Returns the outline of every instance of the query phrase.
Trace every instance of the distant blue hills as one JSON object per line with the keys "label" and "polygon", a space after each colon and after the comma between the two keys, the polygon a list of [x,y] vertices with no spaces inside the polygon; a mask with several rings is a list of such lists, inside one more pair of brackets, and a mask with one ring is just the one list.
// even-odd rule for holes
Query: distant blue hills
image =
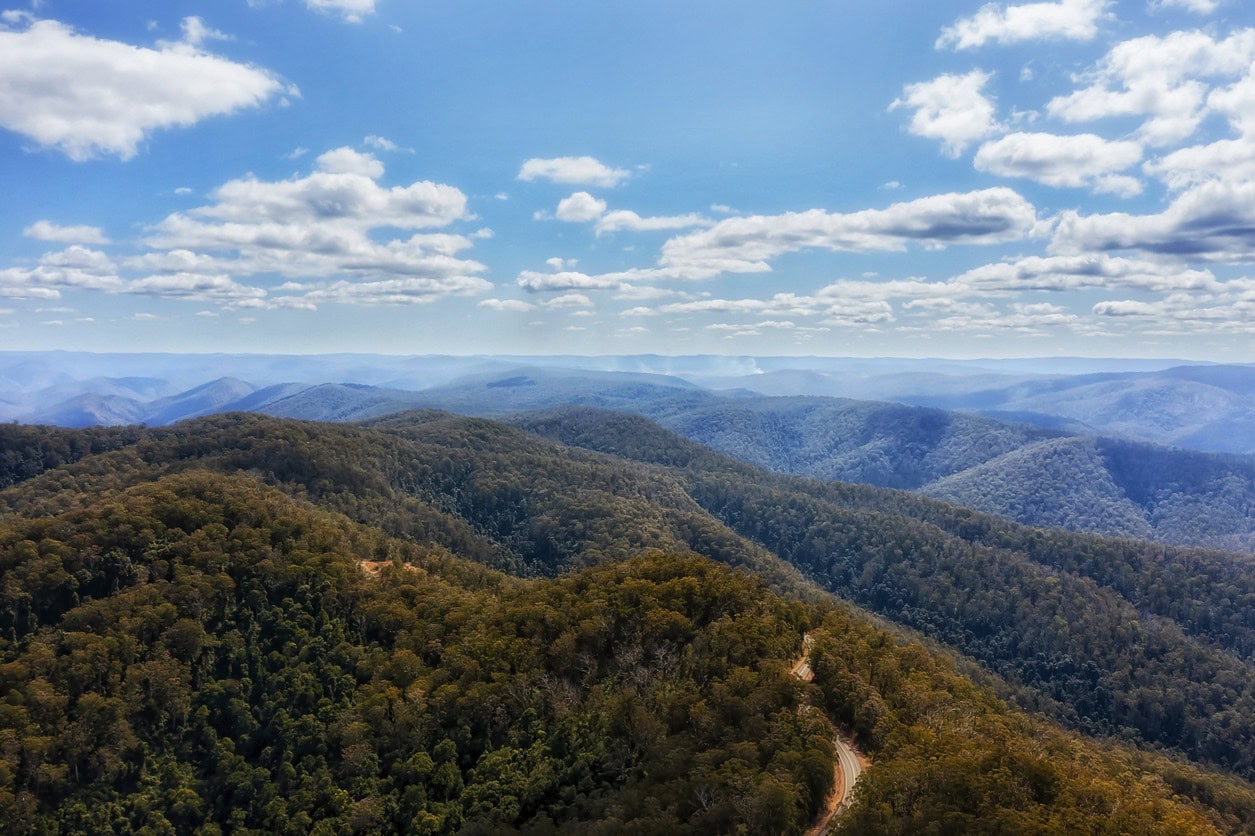
{"label": "distant blue hills", "polygon": [[811,358],[677,357],[395,357],[364,355],[102,355],[60,352],[0,352],[0,418],[68,427],[165,424],[222,412],[242,411],[315,421],[354,422],[421,407],[496,418],[571,406],[637,414],[694,442],[777,472],[914,491],[1033,525],[1255,552],[1255,366],[1073,358],[981,361]]}

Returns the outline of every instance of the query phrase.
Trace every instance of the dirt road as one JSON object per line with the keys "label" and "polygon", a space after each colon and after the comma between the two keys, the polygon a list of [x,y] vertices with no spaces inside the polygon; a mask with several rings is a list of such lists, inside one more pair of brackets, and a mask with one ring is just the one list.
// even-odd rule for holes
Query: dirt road
{"label": "dirt road", "polygon": [[[834,786],[816,822],[806,832],[806,836],[822,836],[833,818],[848,806],[852,799],[854,788],[862,773],[862,765],[858,755],[833,726],[833,741],[838,760],[834,766]],[[793,674],[803,681],[809,682],[813,680],[814,674],[807,659],[812,641],[808,633],[803,638],[803,654],[792,667]]]}

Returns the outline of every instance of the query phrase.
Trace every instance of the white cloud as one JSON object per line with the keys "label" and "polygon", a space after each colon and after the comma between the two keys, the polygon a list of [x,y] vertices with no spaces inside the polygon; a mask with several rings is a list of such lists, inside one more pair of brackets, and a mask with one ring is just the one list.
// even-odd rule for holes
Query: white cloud
{"label": "white cloud", "polygon": [[593,303],[589,297],[580,293],[567,293],[553,298],[544,303],[547,307],[559,308],[576,307],[586,308],[593,307]]}
{"label": "white cloud", "polygon": [[916,136],[942,140],[946,155],[957,158],[970,143],[995,133],[1000,128],[995,121],[995,105],[982,91],[992,75],[983,71],[975,70],[964,75],[944,74],[929,81],[906,85],[902,96],[890,104],[890,110],[905,108],[914,111],[908,130]]}
{"label": "white cloud", "polygon": [[543,273],[532,271],[521,271],[516,281],[519,286],[530,292],[605,289],[615,289],[621,286],[622,280],[615,278],[596,277],[577,271],[561,271],[553,273]]}
{"label": "white cloud", "polygon": [[1012,189],[996,188],[976,192],[938,195],[895,204],[883,210],[867,210],[846,214],[816,210],[772,216],[755,216],[726,219],[706,230],[670,239],[664,246],[660,263],[669,278],[706,278],[722,272],[762,272],[770,270],[769,260],[783,254],[808,249],[857,252],[903,249],[910,241],[937,248],[954,243],[990,243],[1020,239],[1030,235],[1036,224],[1036,214],[1032,205]]}
{"label": "white cloud", "polygon": [[157,129],[191,125],[203,119],[261,105],[286,89],[272,72],[211,55],[189,44],[167,44],[155,49],[77,34],[70,27],[52,20],[38,20],[22,31],[0,29],[0,125],[79,161],[106,154],[128,159],[137,153],[138,145]]}
{"label": "white cloud", "polygon": [[1123,116],[1146,116],[1138,132],[1140,138],[1149,145],[1164,146],[1182,141],[1194,133],[1206,115],[1208,86],[1202,79],[1237,77],[1248,71],[1255,56],[1255,29],[1243,29],[1218,42],[1203,32],[1174,32],[1164,36],[1146,36],[1116,44],[1093,70],[1080,79],[1090,84],[1069,94],[1056,97],[1047,104],[1048,115],[1073,123]]}
{"label": "white cloud", "polygon": [[188,16],[181,21],[181,28],[184,42],[192,46],[199,46],[209,40],[233,40],[231,36],[210,27],[199,16]]}
{"label": "white cloud", "polygon": [[1199,14],[1212,14],[1219,6],[1219,0],[1155,0],[1153,8],[1176,8]]}
{"label": "white cloud", "polygon": [[478,304],[479,306],[498,311],[520,312],[532,310],[537,306],[521,300],[504,300],[492,298],[482,300]]}
{"label": "white cloud", "polygon": [[1176,293],[1155,301],[1133,300],[1110,300],[1096,303],[1092,310],[1095,315],[1114,322],[1127,322],[1144,331],[1153,328],[1160,334],[1204,333],[1255,334],[1255,279],[1232,280],[1220,293],[1200,295]]}
{"label": "white cloud", "polygon": [[613,187],[627,180],[632,175],[629,171],[610,167],[590,156],[581,157],[535,158],[526,160],[520,168],[518,179],[523,181],[544,180],[562,184]]}
{"label": "white cloud", "polygon": [[90,244],[102,245],[111,243],[99,227],[83,225],[67,226],[56,225],[46,220],[39,220],[22,230],[24,236],[38,240],[65,243]]}
{"label": "white cloud", "polygon": [[1255,181],[1210,181],[1184,191],[1163,212],[1152,215],[1134,215],[1122,213],[1083,216],[1073,210],[1061,214],[1051,246],[1052,252],[1064,254],[1127,249],[1186,258],[1221,262],[1248,263],[1255,261]]}
{"label": "white cloud", "polygon": [[1248,139],[1255,142],[1255,58],[1251,58],[1253,62],[1242,79],[1230,86],[1213,90],[1208,97],[1208,107],[1214,111],[1222,114],[1227,118],[1234,129]]}
{"label": "white cloud", "polygon": [[1155,261],[1114,257],[1102,253],[1070,256],[1030,257],[978,267],[954,277],[950,282],[973,293],[986,294],[1013,294],[1028,291],[1066,292],[1079,290],[1120,288],[1156,292],[1215,289],[1220,286],[1211,271],[1190,269],[1175,261]]}
{"label": "white cloud", "polygon": [[320,12],[339,15],[345,22],[358,23],[366,16],[375,13],[375,0],[306,0],[306,6],[311,9]]}
{"label": "white cloud", "polygon": [[418,229],[446,226],[466,216],[464,193],[454,187],[422,181],[405,186],[381,187],[370,174],[383,169],[372,157],[345,148],[320,156],[318,165],[329,168],[303,177],[280,181],[262,181],[252,177],[230,181],[212,192],[215,202],[183,213],[174,213],[152,228],[145,242],[157,249],[236,254],[231,264],[234,272],[256,273],[273,271],[291,277],[355,274],[447,275],[454,272],[483,270],[482,265],[453,257],[472,244],[466,236],[445,234],[417,234],[409,238],[377,242],[368,232],[378,228]]}
{"label": "white cloud", "polygon": [[943,30],[935,45],[939,49],[949,47],[960,50],[979,47],[991,41],[1004,45],[1034,40],[1057,39],[1087,41],[1096,37],[1098,24],[1106,15],[1110,0],[1060,0],[1056,2],[1041,2],[1005,7],[992,3],[985,5],[974,16],[960,20]]}
{"label": "white cloud", "polygon": [[348,147],[341,147],[326,152],[316,158],[316,164],[319,170],[331,174],[356,174],[373,180],[381,176],[384,172],[384,165],[370,154],[360,152]]}
{"label": "white cloud", "polygon": [[229,262],[209,255],[185,249],[175,249],[170,251],[152,252],[124,259],[123,266],[133,270],[151,272],[174,272],[210,274],[227,272]]}
{"label": "white cloud", "polygon": [[578,191],[559,201],[555,215],[559,220],[580,223],[595,220],[606,211],[607,205],[605,201],[599,199],[584,191]]}
{"label": "white cloud", "polygon": [[[119,292],[142,292],[177,298],[215,301],[234,307],[313,309],[319,303],[396,305],[428,303],[447,296],[480,294],[493,287],[479,276],[485,266],[462,255],[473,245],[471,236],[429,230],[467,218],[465,195],[455,187],[423,181],[389,188],[378,183],[385,169],[372,155],[342,147],[318,156],[313,174],[280,181],[262,181],[253,176],[227,182],[212,192],[210,204],[170,215],[148,230],[144,241],[153,251],[123,260],[125,269],[157,274],[126,284]],[[284,283],[274,295],[236,282],[234,277],[273,274],[302,281]],[[390,238],[380,230],[414,230],[409,237]]]}
{"label": "white cloud", "polygon": [[622,231],[659,231],[681,229],[713,225],[713,221],[700,215],[692,213],[679,216],[666,216],[644,217],[630,210],[616,210],[603,215],[596,224],[597,235]]}
{"label": "white cloud", "polygon": [[1141,181],[1134,177],[1123,175],[1104,175],[1096,178],[1093,187],[1095,193],[1113,194],[1123,198],[1129,198],[1142,194],[1143,188]]}
{"label": "white cloud", "polygon": [[1007,177],[1023,177],[1054,187],[1080,188],[1106,184],[1105,176],[1128,168],[1141,160],[1142,150],[1138,143],[1129,141],[1110,141],[1093,134],[1062,136],[1045,133],[1014,133],[982,145],[973,159],[976,169]]}
{"label": "white cloud", "polygon": [[368,135],[363,140],[363,145],[383,151],[414,153],[414,149],[410,148],[404,148],[387,138],[376,135]]}
{"label": "white cloud", "polygon": [[491,290],[493,284],[477,277],[455,275],[441,278],[409,278],[364,282],[338,281],[327,287],[310,291],[295,301],[299,304],[316,305],[328,303],[385,306],[428,304],[452,296],[472,296]]}
{"label": "white cloud", "polygon": [[850,299],[841,301],[829,307],[826,317],[821,320],[821,324],[838,327],[853,327],[894,321],[895,317],[892,306],[888,302],[881,300]]}
{"label": "white cloud", "polygon": [[210,301],[228,304],[263,299],[267,292],[260,288],[242,285],[225,275],[186,274],[175,273],[148,277],[127,283],[124,292],[131,294],[140,294],[163,298],[196,301]]}
{"label": "white cloud", "polygon": [[767,299],[709,299],[672,303],[661,306],[655,311],[647,308],[641,310],[651,313],[672,314],[691,314],[714,313],[748,314],[762,316],[809,316],[819,314],[824,303],[819,298],[789,293],[778,293]]}
{"label": "white cloud", "polygon": [[886,209],[841,214],[816,210],[778,215],[726,218],[705,230],[671,238],[663,245],[657,266],[596,275],[571,270],[554,273],[522,271],[517,278],[518,285],[531,292],[590,289],[615,289],[641,283],[703,280],[726,272],[737,273],[770,272],[770,260],[783,254],[810,249],[851,252],[902,250],[913,242],[935,250],[951,244],[988,244],[1022,239],[1036,233],[1039,226],[1033,206],[1016,192],[1005,187],[967,193],[938,195],[892,205]]}
{"label": "white cloud", "polygon": [[1247,138],[1234,140],[1222,140],[1206,145],[1182,148],[1146,165],[1145,170],[1163,180],[1169,187],[1179,190],[1217,178],[1232,180],[1255,180],[1255,142]]}

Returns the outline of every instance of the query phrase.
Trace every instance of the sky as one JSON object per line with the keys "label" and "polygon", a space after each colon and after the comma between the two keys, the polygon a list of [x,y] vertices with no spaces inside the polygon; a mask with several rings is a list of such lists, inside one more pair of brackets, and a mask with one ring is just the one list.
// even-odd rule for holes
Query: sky
{"label": "sky", "polygon": [[214,0],[0,2],[0,350],[447,354],[697,354],[965,357],[1096,356],[1255,362],[1255,8],[1246,0],[1058,0],[1024,3],[841,0],[768,3],[733,0],[511,0]]}

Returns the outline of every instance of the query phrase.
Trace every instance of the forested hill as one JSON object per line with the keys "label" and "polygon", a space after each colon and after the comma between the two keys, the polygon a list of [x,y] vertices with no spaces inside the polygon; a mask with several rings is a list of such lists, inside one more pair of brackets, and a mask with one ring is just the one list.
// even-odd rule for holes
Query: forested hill
{"label": "forested hill", "polygon": [[[468,414],[501,417],[521,411],[570,404],[638,413],[687,438],[753,464],[782,473],[919,491],[1032,525],[1154,540],[1174,544],[1255,551],[1255,457],[1193,452],[1148,444],[1079,436],[1013,422],[919,406],[828,397],[770,397],[736,393],[722,395],[673,383],[659,376],[628,376],[521,369],[506,375],[483,375],[413,394],[412,403]],[[274,405],[278,415],[344,419],[354,415],[337,401],[335,410],[321,406],[326,398],[319,392]],[[354,393],[360,400],[359,418],[375,417],[386,411],[387,401],[364,390]]]}
{"label": "forested hill", "polygon": [[1142,443],[1078,436],[934,409],[826,398],[748,398],[638,410],[682,436],[781,473],[915,490],[1032,525],[1156,540],[1167,544],[1205,546],[1255,552],[1255,457],[1195,452]]}
{"label": "forested hill", "polygon": [[[1035,531],[909,494],[771,475],[663,433],[656,446],[599,413],[563,417],[561,434],[594,435],[621,455],[574,449],[501,424],[424,412],[357,427],[230,415],[106,439],[116,450],[91,453],[85,440],[26,427],[5,437],[14,460],[51,466],[0,493],[0,673],[7,695],[0,721],[0,806],[18,831],[195,831],[210,821],[227,829],[306,833],[317,820],[333,831],[477,832],[586,823],[581,832],[798,832],[822,798],[832,761],[824,730],[801,702],[815,702],[857,737],[874,762],[842,827],[853,833],[911,833],[940,820],[957,832],[1233,833],[1255,829],[1255,791],[1232,774],[1255,775],[1250,571],[1242,557]],[[1114,744],[1101,746],[1014,711],[958,673],[947,657],[896,639],[820,591],[825,588],[972,656],[1002,678],[1001,694],[1079,728],[1189,755],[1193,766]],[[813,691],[786,673],[805,631],[815,634]]]}
{"label": "forested hill", "polygon": [[[764,396],[745,390],[713,392],[671,375],[498,365],[492,370],[466,375],[420,391],[352,383],[282,383],[260,387],[235,378],[221,378],[174,395],[133,403],[109,419],[91,399],[116,401],[113,384],[151,389],[151,379],[99,381],[106,388],[26,416],[26,420],[59,424],[142,422],[155,426],[222,411],[245,411],[306,420],[345,422],[368,420],[414,408],[433,408],[497,419],[518,412],[575,405],[626,411],[646,417],[690,439],[759,466],[789,474],[919,491],[1029,524],[1185,545],[1255,551],[1255,457],[1189,452],[1159,446],[1077,436],[1065,431],[935,408],[834,397]],[[1249,377],[1242,368],[1178,370],[1241,390]],[[1182,396],[1178,411],[1195,402]]]}
{"label": "forested hill", "polygon": [[1255,553],[1255,458],[1202,454],[1110,439],[1070,438],[1038,442],[923,487],[921,493],[1011,518],[1030,525],[1150,539],[1181,545],[1202,544]]}

